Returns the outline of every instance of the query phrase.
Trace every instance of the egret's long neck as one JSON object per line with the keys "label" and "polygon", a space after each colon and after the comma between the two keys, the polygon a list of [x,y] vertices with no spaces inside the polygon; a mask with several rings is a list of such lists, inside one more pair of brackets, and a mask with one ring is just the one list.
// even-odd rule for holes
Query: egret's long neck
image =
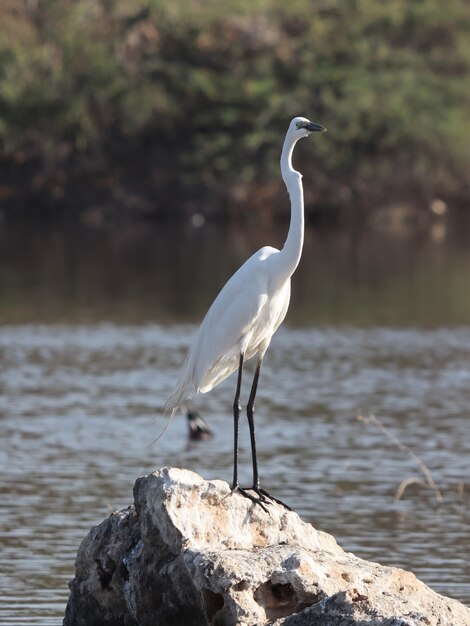
{"label": "egret's long neck", "polygon": [[297,140],[288,135],[286,136],[281,155],[281,169],[282,177],[286,185],[290,197],[291,207],[291,220],[287,238],[283,248],[280,254],[286,271],[289,276],[294,272],[299,262],[302,251],[304,236],[304,205],[302,179],[302,175],[293,169],[292,164],[292,153]]}

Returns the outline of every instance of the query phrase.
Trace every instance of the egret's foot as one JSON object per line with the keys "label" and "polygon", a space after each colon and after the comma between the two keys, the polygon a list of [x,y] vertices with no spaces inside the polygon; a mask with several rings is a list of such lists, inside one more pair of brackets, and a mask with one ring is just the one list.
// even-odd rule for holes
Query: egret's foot
{"label": "egret's foot", "polygon": [[266,490],[262,489],[259,487],[254,486],[250,489],[258,494],[260,498],[264,498],[263,502],[264,501],[267,502],[266,498],[282,506],[288,510],[289,511],[293,511],[293,509],[286,504],[281,500],[276,498],[269,494]]}
{"label": "egret's foot", "polygon": [[269,513],[267,508],[263,505],[268,502],[265,497],[260,491],[261,490],[256,491],[258,495],[256,496],[251,495],[247,490],[237,485],[231,487],[231,493],[237,492],[261,507],[266,513]]}

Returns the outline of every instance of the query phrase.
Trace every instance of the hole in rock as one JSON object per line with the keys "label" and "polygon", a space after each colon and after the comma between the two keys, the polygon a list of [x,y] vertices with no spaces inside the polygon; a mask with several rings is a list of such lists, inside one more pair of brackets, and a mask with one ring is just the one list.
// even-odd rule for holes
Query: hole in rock
{"label": "hole in rock", "polygon": [[243,580],[233,586],[233,590],[236,591],[244,591],[248,589],[249,588],[249,584],[247,581]]}
{"label": "hole in rock", "polygon": [[254,600],[265,609],[266,616],[269,620],[278,619],[292,614],[297,613],[321,600],[321,594],[313,594],[305,592],[300,598],[291,583],[274,583],[269,580],[258,587],[254,594]]}
{"label": "hole in rock", "polygon": [[276,584],[271,581],[267,581],[259,586],[254,593],[254,600],[265,609],[266,615],[268,619],[275,619],[290,615],[295,612],[299,604],[299,599],[293,587],[290,583],[283,584],[279,583]]}
{"label": "hole in rock", "polygon": [[99,558],[95,560],[97,568],[97,571],[101,586],[102,590],[112,590],[111,583],[112,578],[114,573],[116,569],[116,564],[113,560],[108,558],[104,565]]}
{"label": "hole in rock", "polygon": [[223,608],[224,604],[224,599],[222,595],[214,592],[209,589],[203,589],[203,594],[204,602],[206,613],[208,619],[211,623],[216,616],[219,611]]}

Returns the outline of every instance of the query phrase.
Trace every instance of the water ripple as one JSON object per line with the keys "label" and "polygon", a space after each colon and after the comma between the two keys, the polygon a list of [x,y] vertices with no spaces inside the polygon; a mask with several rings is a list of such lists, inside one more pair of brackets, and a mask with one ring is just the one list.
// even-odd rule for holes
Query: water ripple
{"label": "water ripple", "polygon": [[[274,338],[263,367],[258,400],[257,426],[261,477],[266,487],[295,507],[304,518],[336,536],[343,547],[369,559],[410,569],[436,590],[470,603],[470,566],[461,549],[470,543],[468,415],[470,380],[470,328],[426,330],[376,328],[365,330],[351,328],[293,329],[285,327]],[[134,479],[163,465],[185,466],[210,478],[230,479],[232,458],[232,425],[230,413],[234,382],[232,378],[194,402],[216,432],[215,439],[188,447],[185,421],[179,417],[155,448],[148,443],[165,423],[158,416],[195,327],[188,325],[162,326],[124,326],[103,324],[86,326],[13,325],[0,328],[0,465],[0,535],[3,573],[0,582],[0,623],[5,624],[59,624],[64,612],[76,551],[83,536],[112,510],[129,505]],[[393,496],[401,481],[420,474],[416,465],[375,427],[357,421],[357,414],[376,414],[389,429],[425,461],[444,494],[445,504],[438,507],[428,489],[415,485],[406,490],[404,499],[395,503]],[[244,427],[241,448],[241,479],[250,481],[249,439]],[[246,399],[250,377],[246,374],[243,392]]]}

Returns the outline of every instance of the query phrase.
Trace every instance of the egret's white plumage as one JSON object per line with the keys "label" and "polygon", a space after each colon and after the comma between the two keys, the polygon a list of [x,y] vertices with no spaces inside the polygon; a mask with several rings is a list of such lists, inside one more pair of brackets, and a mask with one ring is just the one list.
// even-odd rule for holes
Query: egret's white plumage
{"label": "egret's white plumage", "polygon": [[[258,356],[258,367],[251,396],[251,420],[248,414],[252,439],[253,464],[255,470],[254,429],[252,415],[260,364],[274,334],[286,315],[290,298],[290,279],[299,262],[302,250],[304,234],[304,213],[302,175],[292,168],[292,152],[297,141],[315,131],[323,131],[327,129],[300,116],[291,121],[285,139],[281,156],[281,172],[291,199],[291,220],[288,235],[282,251],[271,247],[264,247],[250,257],[230,279],[213,302],[198,330],[183,364],[176,388],[164,407],[173,414],[192,394],[208,392],[238,368],[242,368],[244,360]],[[238,405],[239,387],[235,401]],[[257,485],[257,469],[254,481]],[[239,371],[239,383],[242,377]]]}
{"label": "egret's white plumage", "polygon": [[264,355],[273,334],[284,318],[288,308],[290,293],[290,280],[277,284],[272,279],[272,257],[280,252],[274,248],[264,247],[246,261],[224,286],[208,311],[195,336],[182,368],[177,388],[168,401],[167,408],[176,408],[183,404],[189,395],[197,392],[206,393],[230,375],[238,367],[240,352],[248,359],[257,354]]}

